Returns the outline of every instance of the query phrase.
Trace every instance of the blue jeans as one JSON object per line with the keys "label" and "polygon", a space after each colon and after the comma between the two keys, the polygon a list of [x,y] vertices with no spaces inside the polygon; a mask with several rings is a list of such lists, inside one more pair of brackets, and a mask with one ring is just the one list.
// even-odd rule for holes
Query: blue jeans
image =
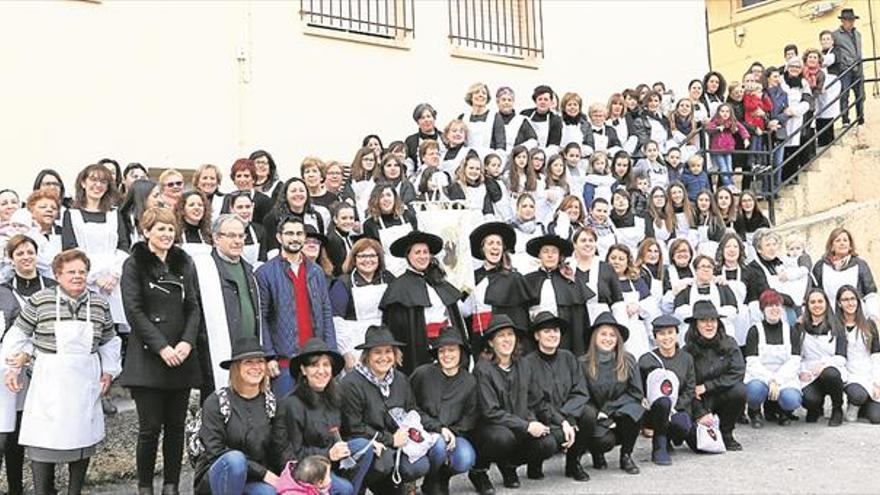
{"label": "blue jeans", "polygon": [[470,470],[476,462],[476,453],[474,448],[468,440],[460,436],[455,436],[455,448],[451,451],[447,451],[447,445],[445,441],[441,436],[428,452],[431,468],[431,472],[437,472],[444,464],[448,464],[449,470],[454,474],[464,473]]}
{"label": "blue jeans", "polygon": [[[331,473],[332,484],[330,491],[331,495],[353,495],[358,493],[365,477],[374,460],[374,450],[370,447],[357,461],[356,467],[352,469],[354,474],[349,477],[343,477],[335,473]],[[364,438],[355,438],[347,442],[350,451],[353,455],[365,447],[370,441]]]}
{"label": "blue jeans", "polygon": [[733,185],[733,180],[731,174],[733,170],[732,167],[732,154],[724,154],[712,153],[711,158],[716,167],[721,174],[720,179],[723,185],[728,186]]}
{"label": "blue jeans", "polygon": [[[767,399],[769,394],[769,386],[758,380],[751,380],[746,386],[747,402],[750,409],[757,409],[761,407]],[[802,402],[802,396],[800,390],[792,388],[780,389],[778,400],[779,407],[784,411],[789,412],[793,411],[800,407]]]}
{"label": "blue jeans", "polygon": [[280,368],[280,374],[278,377],[271,379],[271,387],[273,392],[278,399],[285,397],[293,390],[294,385],[294,381],[287,368]]}
{"label": "blue jeans", "polygon": [[276,495],[275,487],[263,482],[247,482],[248,469],[247,460],[242,451],[232,450],[220,456],[211,466],[207,474],[212,495]]}
{"label": "blue jeans", "polygon": [[850,89],[846,88],[855,82],[851,89],[856,99],[856,106],[855,104],[857,119],[861,122],[864,118],[863,101],[864,103],[864,76],[861,74],[855,74],[851,71],[840,77],[841,89],[842,93],[839,101],[844,123],[849,122],[849,95]]}

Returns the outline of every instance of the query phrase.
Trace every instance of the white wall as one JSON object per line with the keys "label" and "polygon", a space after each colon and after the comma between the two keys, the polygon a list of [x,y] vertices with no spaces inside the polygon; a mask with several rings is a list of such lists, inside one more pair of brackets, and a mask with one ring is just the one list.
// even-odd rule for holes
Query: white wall
{"label": "white wall", "polygon": [[[0,146],[4,151],[2,184],[27,192],[38,169],[50,165],[59,169],[69,182],[81,167],[105,156],[157,166],[192,168],[208,161],[227,168],[237,158],[259,147],[271,150],[286,177],[306,155],[350,161],[363,136],[376,131],[388,142],[413,132],[412,109],[419,101],[431,101],[439,111],[441,125],[464,110],[463,93],[469,84],[483,80],[493,90],[503,83],[518,91],[518,108],[527,108],[533,86],[549,82],[560,95],[573,89],[589,101],[605,101],[610,93],[641,82],[664,81],[680,95],[687,81],[707,71],[704,4],[697,1],[543,0],[545,56],[538,70],[450,57],[446,1],[416,0],[416,36],[409,51],[304,35],[296,1],[235,2],[223,1],[162,2],[106,0],[101,3],[60,0],[40,2],[0,2],[0,107],[5,118],[0,126]],[[240,47],[248,57],[243,71],[236,58]]]}

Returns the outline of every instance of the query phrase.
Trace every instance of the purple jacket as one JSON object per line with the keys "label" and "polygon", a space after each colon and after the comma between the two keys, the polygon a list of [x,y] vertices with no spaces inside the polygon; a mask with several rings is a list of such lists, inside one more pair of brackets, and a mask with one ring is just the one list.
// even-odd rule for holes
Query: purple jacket
{"label": "purple jacket", "polygon": [[[706,128],[710,136],[710,151],[731,151],[735,149],[736,142],[733,131],[728,126],[723,129],[719,127],[720,123],[714,118],[707,123]],[[737,130],[742,140],[746,140],[750,138],[748,131],[741,123],[737,122]]]}

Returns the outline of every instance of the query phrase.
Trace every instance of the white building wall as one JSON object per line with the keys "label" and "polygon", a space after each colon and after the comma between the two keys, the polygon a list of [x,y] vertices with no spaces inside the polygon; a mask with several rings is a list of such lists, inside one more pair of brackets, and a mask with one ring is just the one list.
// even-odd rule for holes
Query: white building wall
{"label": "white building wall", "polygon": [[440,127],[464,110],[463,92],[472,82],[483,81],[494,91],[500,85],[510,85],[517,93],[517,109],[529,107],[532,87],[547,82],[560,94],[576,90],[586,101],[605,101],[612,91],[662,79],[681,96],[688,80],[707,72],[707,54],[703,2],[688,0],[543,0],[544,57],[538,70],[453,57],[448,39],[447,3],[442,0],[416,0],[415,36],[406,50],[305,35],[297,1],[217,1],[163,2],[107,0],[100,2],[62,0],[39,2],[0,2],[0,107],[5,118],[0,126],[0,144],[3,150],[3,185],[27,192],[38,169],[48,165],[59,169],[69,183],[80,168],[105,156],[160,167],[194,168],[209,161],[226,169],[235,159],[257,148],[270,149],[286,178],[307,154],[327,159],[350,160],[364,135],[378,132],[386,143],[414,132],[411,110],[418,101],[430,101],[438,110]]}

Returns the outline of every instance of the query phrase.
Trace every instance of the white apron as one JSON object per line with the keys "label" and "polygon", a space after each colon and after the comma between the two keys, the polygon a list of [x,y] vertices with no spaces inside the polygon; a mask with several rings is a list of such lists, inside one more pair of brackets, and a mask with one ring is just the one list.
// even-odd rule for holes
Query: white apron
{"label": "white apron", "polygon": [[[225,304],[208,305],[202,304],[202,310],[209,346],[212,367],[211,372],[216,390],[228,385],[228,370],[221,368],[220,363],[232,355],[232,348]],[[220,278],[215,262],[210,255],[193,256],[193,262],[198,275],[199,289],[203,301],[223,301],[223,297]]]}
{"label": "white apron", "polygon": [[[12,393],[5,385],[0,387],[0,433],[6,433],[14,431],[16,422],[17,402],[19,394],[24,394],[24,390],[18,393]],[[7,368],[5,363],[6,359],[6,352],[0,352],[0,376],[5,376]],[[5,316],[4,312],[0,311],[0,329],[5,328]],[[20,378],[26,377],[26,373],[22,372]]]}
{"label": "white apron", "polygon": [[[351,296],[356,318],[355,320],[348,320],[338,317],[333,318],[339,350],[341,354],[352,353],[356,359],[360,359],[361,351],[354,348],[363,343],[368,326],[381,324],[382,318],[382,312],[379,308],[379,304],[387,287],[385,283],[368,285],[361,287],[355,286],[353,272],[351,278]],[[379,276],[378,272],[375,276]]]}
{"label": "white apron", "polygon": [[[760,370],[761,366],[774,375],[792,359],[799,360],[797,356],[792,356],[791,350],[790,327],[784,316],[781,320],[783,340],[783,344],[768,344],[762,320],[755,323],[758,334],[758,355],[747,358],[744,383],[748,383],[754,379],[769,385],[768,381],[773,377],[762,376]],[[796,367],[791,375],[786,377],[779,377],[782,381],[777,381],[780,390],[788,388],[800,389],[800,383]]]}
{"label": "white apron", "polygon": [[[713,283],[709,285],[709,294],[700,294],[697,284],[694,278],[694,282],[685,290],[689,291],[689,303],[675,308],[674,314],[683,322],[679,332],[679,343],[683,346],[689,325],[684,321],[688,318],[692,316],[693,307],[696,302],[704,300],[710,301],[722,317],[722,321],[727,329],[731,328],[732,324],[727,316],[723,314],[718,287]],[[677,271],[674,267],[669,270],[670,282],[674,285],[678,280],[678,276]]]}
{"label": "white apron", "polygon": [[249,245],[245,244],[242,249],[242,258],[250,264],[255,269],[261,264],[259,260],[260,244],[259,240],[256,235],[252,225],[248,224],[248,231],[253,242],[253,243]]}
{"label": "white apron", "polygon": [[516,237],[516,247],[511,257],[511,264],[519,273],[524,274],[530,273],[539,269],[540,265],[539,260],[533,257],[526,252],[526,245],[528,241],[536,237],[543,235],[543,230],[537,225],[533,234],[528,234],[518,229],[515,229]]}
{"label": "white apron", "polygon": [[[550,116],[548,115],[546,120],[542,121],[535,121],[530,118],[527,120],[532,127],[537,137],[538,147],[542,148],[546,148],[549,134],[549,126]],[[535,112],[533,115],[537,113]]]}
{"label": "white apron", "polygon": [[846,367],[848,374],[848,379],[847,384],[852,383],[860,385],[876,400],[873,396],[873,389],[875,381],[875,365],[871,355],[865,345],[860,332],[856,329],[851,330],[847,330],[847,352]]}
{"label": "white apron", "polygon": [[366,214],[368,208],[368,204],[371,193],[375,186],[375,182],[371,179],[353,182],[351,186],[355,199],[355,203],[358,215],[358,218],[363,219],[369,218]]}
{"label": "white apron", "polygon": [[698,254],[703,254],[715,259],[716,254],[719,246],[718,242],[714,241],[709,238],[709,230],[707,225],[698,226],[697,232],[698,238],[696,250]]}
{"label": "white apron", "polygon": [[[848,382],[848,374],[844,366],[843,369],[830,361],[835,360],[843,362],[844,358],[841,356],[836,356],[836,339],[828,335],[813,335],[805,332],[802,347],[802,353],[801,371],[811,371],[811,368],[820,363],[824,363],[828,365],[837,368],[840,373],[844,383]],[[819,376],[815,375],[811,380],[806,382],[800,381],[801,390],[806,387]]]}
{"label": "white apron", "polygon": [[86,301],[86,321],[60,321],[60,290],[56,294],[56,308],[55,335],[58,349],[56,354],[38,352],[35,361],[31,386],[25,404],[19,442],[21,445],[56,450],[71,450],[94,446],[104,438],[104,417],[100,400],[101,387],[100,383],[101,367],[98,353],[91,352],[94,336],[94,329],[91,319],[90,297]]}
{"label": "white apron", "polygon": [[104,275],[115,275],[117,279],[121,276],[122,265],[129,254],[117,249],[118,239],[118,215],[114,209],[105,213],[106,223],[85,222],[79,209],[69,209],[71,222],[79,249],[88,255],[91,264],[89,274],[89,289],[101,294],[109,303],[114,323],[121,324],[127,328],[127,321],[125,317],[120,284],[118,282],[110,294],[104,294],[96,283],[97,279]]}
{"label": "white apron", "polygon": [[[579,124],[565,124],[563,123],[561,136],[560,147],[563,148],[569,143],[573,142],[581,145],[584,140],[584,135]],[[607,137],[606,142],[607,144]]]}
{"label": "white apron", "polygon": [[627,246],[630,250],[630,252],[633,260],[638,256],[638,245],[645,237],[645,220],[637,215],[634,219],[634,225],[630,227],[616,227],[615,230],[618,242]]}
{"label": "white apron", "polygon": [[390,251],[391,245],[397,240],[405,236],[412,231],[412,226],[406,221],[402,219],[402,224],[386,227],[381,215],[377,220],[380,226],[379,235],[380,241],[384,249],[386,269],[392,273],[396,277],[401,275],[407,269],[407,262],[405,258],[398,258],[392,255]]}
{"label": "white apron", "polygon": [[468,112],[463,115],[463,119],[467,126],[468,137],[467,146],[477,152],[481,160],[488,154],[492,152],[491,145],[492,136],[495,118],[495,112],[492,110],[487,110],[485,121],[471,121],[472,112]]}
{"label": "white apron", "polygon": [[[809,277],[805,276],[795,280],[790,279],[786,282],[782,282],[777,275],[771,275],[769,271],[759,259],[757,263],[765,274],[769,287],[781,293],[788,295],[793,300],[796,305],[802,304],[806,293]],[[834,296],[829,295],[829,299],[834,300]],[[824,277],[825,273],[823,271],[823,286],[825,281]],[[835,306],[832,303],[832,308]]]}
{"label": "white apron", "polygon": [[477,212],[481,215],[483,214],[484,201],[487,193],[485,184],[481,184],[475,187],[468,186],[463,188],[465,196],[466,207]]}
{"label": "white apron", "polygon": [[[836,300],[837,293],[842,286],[849,285],[858,288],[858,283],[859,264],[855,264],[844,270],[840,271],[836,270],[828,264],[823,262],[822,271],[822,287],[828,297],[832,302]],[[832,303],[830,308],[836,311],[836,305]]]}
{"label": "white apron", "polygon": [[597,231],[597,240],[596,244],[597,256],[601,259],[606,259],[608,252],[613,245],[617,243],[616,229],[612,228],[612,233],[609,234],[599,235]]}
{"label": "white apron", "polygon": [[[625,343],[625,349],[638,360],[643,354],[651,350],[645,323],[638,314],[630,316],[627,315],[626,319],[618,321],[628,328],[630,333],[629,337]],[[629,292],[622,292],[624,306],[632,303],[640,304],[640,295],[638,291],[634,290]],[[626,314],[625,307],[623,313]]]}
{"label": "white apron", "polygon": [[599,302],[598,297],[598,282],[601,260],[597,254],[592,258],[589,274],[587,278],[587,285],[594,295],[586,303],[589,318],[591,323],[600,314],[611,311],[611,309],[607,303]]}
{"label": "white apron", "polygon": [[545,278],[542,284],[540,292],[538,304],[529,308],[530,319],[534,319],[537,314],[544,311],[552,313],[554,316],[558,316],[558,309],[554,287],[550,278]]}
{"label": "white apron", "polygon": [[51,266],[55,256],[62,251],[62,239],[60,234],[52,234],[48,235],[48,239],[42,236],[38,242],[40,244],[37,256],[37,268],[39,274],[48,278],[55,279],[55,276]]}
{"label": "white apron", "polygon": [[[738,309],[736,315],[731,318],[733,326],[733,335],[739,346],[744,346],[747,336],[748,331],[752,325],[752,317],[749,309],[745,302],[747,291],[745,284],[741,279],[742,275],[740,266],[736,270],[736,279],[731,280],[727,279],[727,285],[733,293],[736,299]],[[729,270],[723,269],[722,275]]]}

